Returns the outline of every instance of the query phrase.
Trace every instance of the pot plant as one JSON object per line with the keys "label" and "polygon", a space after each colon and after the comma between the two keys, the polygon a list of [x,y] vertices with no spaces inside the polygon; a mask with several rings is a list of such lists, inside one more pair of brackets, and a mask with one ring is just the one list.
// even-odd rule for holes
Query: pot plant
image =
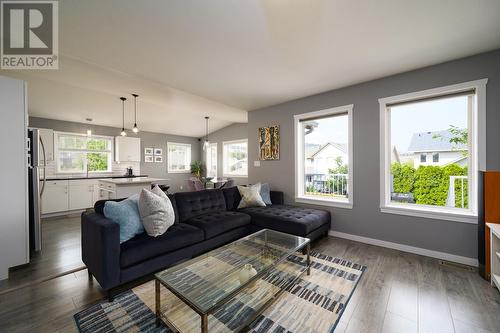
{"label": "pot plant", "polygon": [[191,174],[200,180],[202,180],[202,176],[205,171],[205,166],[203,162],[199,161],[193,161],[190,166],[190,170]]}

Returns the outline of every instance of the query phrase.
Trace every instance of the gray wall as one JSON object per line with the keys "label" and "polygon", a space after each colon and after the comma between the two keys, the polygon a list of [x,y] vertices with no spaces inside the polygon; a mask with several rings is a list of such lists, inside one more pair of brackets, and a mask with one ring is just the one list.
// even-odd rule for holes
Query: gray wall
{"label": "gray wall", "polygon": [[[140,131],[137,136],[141,138],[141,155],[143,160],[145,147],[163,148],[163,163],[147,163],[141,162],[140,167],[140,173],[151,177],[164,178],[170,179],[169,185],[171,186],[170,192],[174,192],[186,190],[185,181],[190,177],[190,173],[180,174],[167,172],[167,161],[166,157],[167,149],[167,141],[182,143],[187,143],[191,144],[192,152],[192,161],[201,159],[201,152],[199,142],[197,138],[156,133]],[[88,128],[92,129],[93,134],[99,135],[114,136],[118,135],[122,129],[111,127],[85,124],[33,117],[29,117],[29,126],[33,127],[48,128],[58,131],[81,133],[85,133]]]}
{"label": "gray wall", "polygon": [[[211,143],[217,143],[217,169],[218,177],[223,177],[223,150],[222,143],[225,141],[229,141],[241,139],[248,139],[248,124],[244,123],[235,123],[210,134],[209,139]],[[234,177],[236,184],[247,184],[249,179],[245,177]],[[205,160],[205,156],[203,156],[203,160]]]}
{"label": "gray wall", "polygon": [[[249,146],[249,182],[265,181],[270,183],[273,189],[282,190],[288,203],[292,203],[294,199],[294,144],[293,115],[343,105],[354,104],[353,116],[354,178],[354,209],[331,208],[332,218],[332,229],[336,231],[439,251],[473,258],[477,258],[477,225],[471,224],[381,213],[379,206],[379,111],[378,98],[428,89],[477,79],[488,78],[487,91],[487,166],[489,170],[500,169],[500,154],[498,146],[500,139],[500,50],[445,63],[360,84],[249,112],[248,120]],[[270,125],[280,125],[281,133],[281,149],[279,161],[261,161],[261,167],[253,167],[253,161],[258,159],[257,128]]]}

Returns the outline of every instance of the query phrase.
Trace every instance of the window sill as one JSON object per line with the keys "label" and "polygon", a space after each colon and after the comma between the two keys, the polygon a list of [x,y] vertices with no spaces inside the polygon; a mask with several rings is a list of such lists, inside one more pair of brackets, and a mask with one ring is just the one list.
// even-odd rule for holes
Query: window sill
{"label": "window sill", "polygon": [[308,197],[296,197],[294,202],[301,203],[310,204],[324,206],[334,207],[341,208],[350,209],[354,208],[352,203],[347,201],[348,200],[336,200],[320,199]]}
{"label": "window sill", "polygon": [[227,174],[223,174],[223,177],[238,178],[248,178],[248,175],[235,175]]}
{"label": "window sill", "polygon": [[187,170],[183,171],[178,171],[168,170],[167,173],[180,174],[190,174],[191,172]]}
{"label": "window sill", "polygon": [[449,211],[424,207],[414,207],[391,205],[387,205],[380,208],[380,212],[385,213],[402,215],[419,217],[433,219],[444,220],[465,223],[474,224],[478,224],[478,218],[475,214],[466,212],[460,213]]}

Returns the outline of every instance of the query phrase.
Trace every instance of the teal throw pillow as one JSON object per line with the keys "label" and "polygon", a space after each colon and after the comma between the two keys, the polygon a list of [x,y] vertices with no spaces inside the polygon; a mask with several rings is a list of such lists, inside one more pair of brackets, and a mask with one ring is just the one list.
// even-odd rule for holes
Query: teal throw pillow
{"label": "teal throw pillow", "polygon": [[120,202],[108,201],[105,203],[103,212],[106,218],[120,225],[120,244],[134,237],[135,236],[144,232],[144,228],[140,216],[138,206],[138,201],[139,195],[135,195]]}

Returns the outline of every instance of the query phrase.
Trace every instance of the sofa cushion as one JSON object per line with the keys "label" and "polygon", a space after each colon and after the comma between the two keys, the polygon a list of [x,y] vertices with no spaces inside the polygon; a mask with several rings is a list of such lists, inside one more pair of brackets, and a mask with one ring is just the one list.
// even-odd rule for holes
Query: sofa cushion
{"label": "sofa cushion", "polygon": [[152,237],[144,233],[133,238],[128,241],[121,244],[120,254],[120,265],[122,268],[131,266],[154,257],[177,250],[204,240],[204,232],[201,230],[189,224],[177,223],[168,228],[168,230],[163,234],[157,237]]}
{"label": "sofa cushion", "polygon": [[252,218],[252,223],[257,226],[300,236],[305,236],[311,232],[325,224],[330,224],[330,213],[327,211],[287,205],[271,205],[273,206],[247,208],[239,210],[240,211],[251,216]]}
{"label": "sofa cushion", "polygon": [[222,189],[226,204],[226,209],[228,210],[232,210],[232,211],[236,210],[241,200],[241,196],[237,187],[235,186],[233,187],[226,188]]}
{"label": "sofa cushion", "polygon": [[215,212],[208,213],[194,217],[184,222],[191,225],[203,230],[205,234],[205,239],[209,239],[228,231],[237,228],[250,224],[251,220],[250,216],[242,213],[230,211],[221,211]]}
{"label": "sofa cushion", "polygon": [[189,192],[179,192],[175,194],[175,198],[177,206],[177,211],[179,215],[179,221],[183,222],[191,218],[202,214],[226,210],[226,203],[221,189],[210,189],[206,190]]}

